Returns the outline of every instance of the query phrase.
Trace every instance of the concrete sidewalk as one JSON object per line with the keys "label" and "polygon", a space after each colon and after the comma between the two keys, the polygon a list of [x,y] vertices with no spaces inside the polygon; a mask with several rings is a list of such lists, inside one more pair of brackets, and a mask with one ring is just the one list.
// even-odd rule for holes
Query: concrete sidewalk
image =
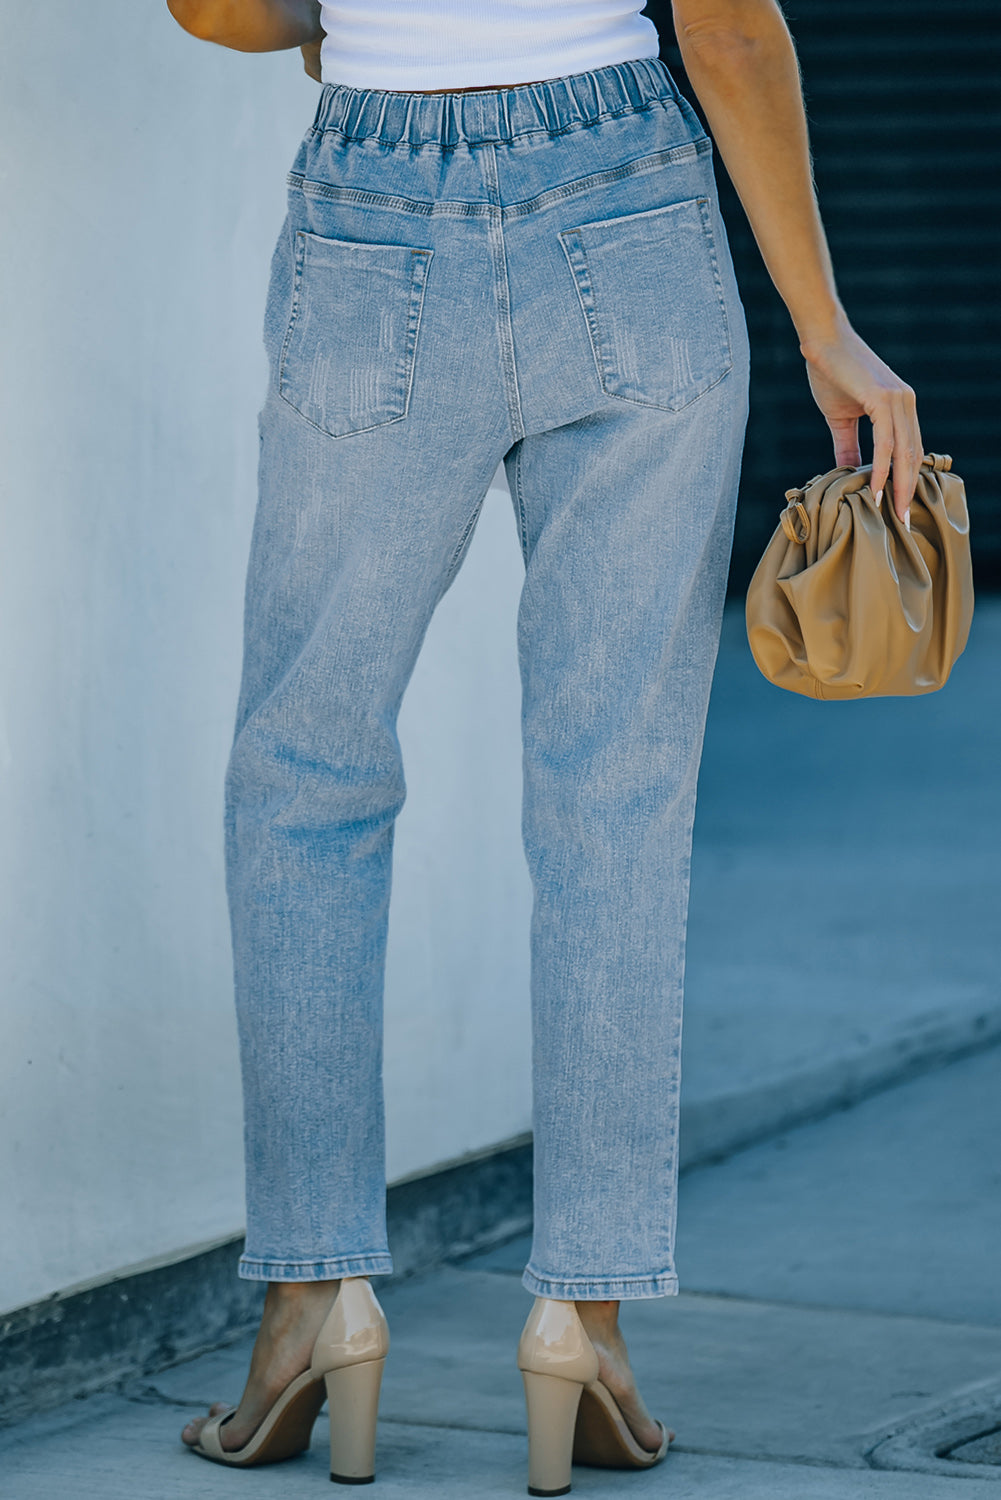
{"label": "concrete sidewalk", "polygon": [[695,829],[684,1030],[682,1162],[700,1162],[1001,1037],[998,931],[1001,728],[1001,599],[979,601],[969,645],[943,691],[922,698],[818,703],[773,688],[756,670],[747,645],[741,604],[728,605],[707,728]]}
{"label": "concrete sidewalk", "polygon": [[[696,1500],[835,1500],[858,1496],[926,1500],[975,1494],[1001,1479],[998,1466],[936,1457],[935,1449],[959,1447],[1001,1426],[1001,1300],[997,1276],[1001,1202],[995,1145],[1001,1131],[1001,1049],[994,1048],[683,1178],[679,1254],[682,1296],[627,1304],[622,1315],[632,1357],[652,1408],[678,1431],[677,1447],[657,1469],[639,1475],[575,1469],[574,1491],[585,1496],[660,1495]],[[388,1497],[480,1495],[498,1499],[525,1493],[524,1413],[513,1349],[530,1301],[519,1282],[528,1242],[518,1242],[382,1291],[393,1339],[381,1411],[377,1492]],[[197,1459],[177,1441],[181,1425],[214,1398],[236,1399],[244,1377],[251,1343],[244,1342],[10,1429],[0,1440],[3,1493],[13,1500],[45,1500],[62,1493],[113,1500],[210,1500],[247,1492],[263,1498],[325,1492],[328,1455],[322,1417],[310,1453],[288,1464],[237,1474]]]}

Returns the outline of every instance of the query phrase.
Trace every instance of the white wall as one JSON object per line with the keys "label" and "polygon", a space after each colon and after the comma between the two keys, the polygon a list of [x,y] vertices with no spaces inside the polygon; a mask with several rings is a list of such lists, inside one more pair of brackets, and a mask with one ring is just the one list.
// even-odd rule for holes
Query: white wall
{"label": "white wall", "polygon": [[[255,501],[256,419],[267,375],[260,335],[268,263],[284,210],[285,172],[316,105],[317,86],[301,73],[299,54],[237,56],[184,36],[159,0],[49,0],[41,7],[0,0],[0,125],[3,215],[0,221],[0,486],[4,518],[0,554],[0,986],[0,1306],[7,1309],[78,1281],[241,1228],[240,1106],[222,860],[222,782],[238,687],[243,578]],[[400,721],[410,795],[398,826],[388,974],[386,1059],[391,1180],[517,1134],[529,1125],[527,974],[529,887],[519,841],[520,760],[514,618],[522,570],[507,496],[492,493],[469,558],[434,621]]]}

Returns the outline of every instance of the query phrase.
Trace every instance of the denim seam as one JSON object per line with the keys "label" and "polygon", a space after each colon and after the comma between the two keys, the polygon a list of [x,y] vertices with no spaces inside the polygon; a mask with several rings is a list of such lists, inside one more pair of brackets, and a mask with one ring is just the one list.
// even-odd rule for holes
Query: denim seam
{"label": "denim seam", "polygon": [[412,271],[409,298],[407,332],[404,353],[404,365],[406,372],[402,411],[385,419],[341,433],[333,433],[308,416],[283,390],[286,360],[293,332],[299,316],[308,231],[298,230],[296,234],[296,248],[292,304],[278,362],[276,388],[278,397],[312,427],[326,436],[336,438],[348,437],[370,432],[404,419],[408,415],[415,373],[417,344],[431,262],[435,252],[430,248],[410,249]]}
{"label": "denim seam", "polygon": [[307,196],[320,197],[339,202],[347,202],[363,207],[383,208],[388,211],[417,214],[429,217],[438,214],[449,214],[459,217],[483,217],[489,214],[491,207],[489,203],[430,202],[408,199],[401,196],[339,186],[308,178],[303,174],[290,171],[285,179],[289,187],[302,192]]}
{"label": "denim seam", "polygon": [[[681,201],[695,203],[702,221],[704,240],[707,248],[726,354],[724,366],[715,378],[695,391],[687,399],[674,405],[627,396],[610,388],[610,382],[617,375],[614,367],[607,361],[598,323],[598,311],[593,289],[593,282],[582,232],[586,225],[559,232],[559,237],[575,286],[587,328],[598,377],[603,391],[609,398],[636,406],[673,413],[681,412],[717,386],[733,370],[733,351],[707,197]],[[630,221],[681,205],[669,204],[634,215],[619,216]],[[603,224],[615,221],[594,221]]]}
{"label": "denim seam", "polygon": [[520,449],[515,450],[512,466],[514,471],[514,486],[512,495],[517,521],[521,549],[526,568],[529,561],[529,550],[527,520],[527,514],[524,502],[521,478],[521,454]]}
{"label": "denim seam", "polygon": [[304,262],[306,241],[302,235],[297,233],[294,244],[294,258],[292,300],[285,334],[279,356],[276,383],[279,395],[281,395],[281,382],[288,349],[294,327],[298,316],[301,298],[302,270]]}
{"label": "denim seam", "polygon": [[698,201],[713,273],[713,281],[720,313],[729,363],[726,373],[733,367],[733,350],[730,329],[717,252],[715,235],[709,198],[699,198]]}
{"label": "denim seam", "polygon": [[481,154],[484,181],[491,198],[488,238],[490,253],[494,271],[494,286],[497,310],[497,331],[500,348],[502,375],[513,441],[519,441],[525,434],[516,364],[511,308],[511,298],[504,230],[504,211],[500,203],[500,196],[496,152],[490,145]]}
{"label": "denim seam", "polygon": [[649,1275],[622,1277],[544,1277],[531,1266],[525,1266],[524,1274],[536,1281],[545,1281],[546,1286],[569,1287],[632,1287],[645,1286],[652,1281],[665,1281],[665,1283],[678,1283],[677,1271],[651,1271]]}
{"label": "denim seam", "polygon": [[[693,142],[687,142],[548,190],[531,199],[504,206],[505,218],[521,217],[609,184],[656,171],[660,168],[685,162],[711,151],[711,143],[707,136]],[[307,195],[397,212],[420,214],[429,217],[440,214],[461,217],[488,216],[493,206],[487,203],[427,202],[366,190],[343,187],[308,178],[303,174],[290,171],[286,177],[287,186]]]}
{"label": "denim seam", "polygon": [[[242,1279],[259,1280],[332,1279],[330,1272],[338,1268],[342,1274],[392,1274],[392,1259],[387,1251],[365,1251],[305,1260],[240,1256],[238,1263],[238,1274]],[[307,1272],[312,1275],[302,1277]]]}
{"label": "denim seam", "polygon": [[418,337],[422,320],[426,292],[434,251],[430,249],[410,249],[413,272],[408,318],[406,354],[407,378],[403,417],[408,414],[413,390],[417,353]]}
{"label": "denim seam", "polygon": [[483,497],[476,504],[462,531],[458,542],[453,552],[444,577],[444,587],[447,588],[457,572],[460,565],[483,505]]}
{"label": "denim seam", "polygon": [[391,1258],[387,1248],[383,1248],[353,1251],[338,1255],[320,1255],[296,1258],[291,1257],[243,1254],[240,1258],[246,1264],[265,1266],[316,1266],[350,1260],[374,1260],[385,1261]]}
{"label": "denim seam", "polygon": [[[559,234],[559,240],[568,265],[584,318],[596,371],[602,390],[607,392],[605,376],[602,366],[602,357],[598,342],[592,288],[580,233],[575,230]],[[570,240],[575,240],[575,253],[581,258],[583,276],[579,275],[571,255]]]}
{"label": "denim seam", "polygon": [[548,190],[532,199],[522,201],[505,207],[505,216],[516,217],[543,209],[554,203],[563,202],[577,195],[635,176],[655,172],[663,167],[690,161],[712,150],[708,136],[698,140],[687,142],[657,152]]}
{"label": "denim seam", "polygon": [[644,1291],[641,1295],[673,1294],[678,1290],[679,1280],[676,1271],[653,1272],[646,1274],[636,1274],[584,1277],[569,1277],[551,1276],[540,1273],[529,1263],[524,1270],[521,1281],[530,1288],[543,1288],[537,1295],[561,1298],[589,1300],[580,1293],[589,1293],[591,1298],[599,1297],[619,1300],[624,1295],[627,1299],[630,1289],[656,1287],[657,1291]]}

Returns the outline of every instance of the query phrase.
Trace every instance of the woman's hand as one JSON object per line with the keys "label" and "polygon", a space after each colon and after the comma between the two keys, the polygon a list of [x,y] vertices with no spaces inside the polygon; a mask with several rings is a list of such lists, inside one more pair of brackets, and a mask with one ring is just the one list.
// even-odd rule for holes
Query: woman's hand
{"label": "woman's hand", "polygon": [[801,344],[812,394],[830,428],[834,442],[836,464],[856,467],[861,461],[857,420],[864,415],[871,420],[873,432],[873,460],[871,486],[879,503],[892,464],[894,510],[909,525],[909,507],[914,494],[923,452],[914,391],[875,354],[845,320],[842,328],[829,338],[806,340]]}
{"label": "woman's hand", "polygon": [[300,49],[304,60],[304,70],[309,76],[318,82],[322,82],[320,54],[322,43],[322,39],[303,44]]}

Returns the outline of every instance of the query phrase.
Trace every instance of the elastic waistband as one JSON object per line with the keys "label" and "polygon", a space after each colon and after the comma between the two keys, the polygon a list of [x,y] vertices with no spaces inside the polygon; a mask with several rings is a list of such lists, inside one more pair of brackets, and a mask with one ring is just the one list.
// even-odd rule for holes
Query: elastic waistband
{"label": "elastic waistband", "polygon": [[677,89],[665,65],[658,58],[643,58],[539,82],[505,88],[432,94],[362,89],[330,83],[324,85],[313,122],[314,130],[335,132],[347,139],[376,141],[381,144],[453,149],[461,145],[499,144],[530,136],[555,136],[667,101],[678,101]]}

